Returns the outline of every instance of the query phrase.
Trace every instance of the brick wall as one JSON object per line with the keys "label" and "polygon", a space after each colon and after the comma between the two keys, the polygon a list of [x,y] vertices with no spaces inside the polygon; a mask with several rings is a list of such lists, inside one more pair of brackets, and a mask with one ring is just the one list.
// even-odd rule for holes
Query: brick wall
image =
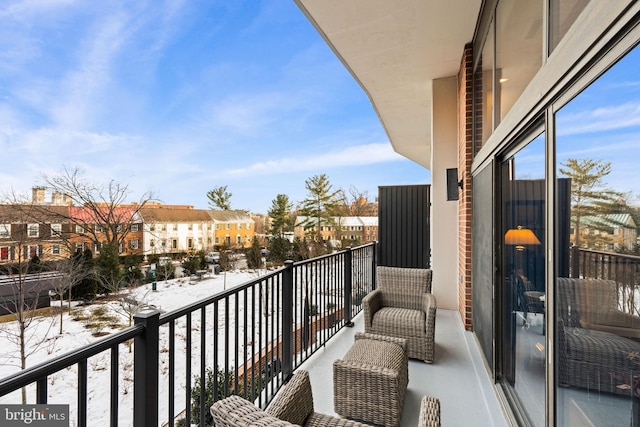
{"label": "brick wall", "polygon": [[473,158],[473,97],[472,45],[468,43],[465,47],[461,62],[458,78],[459,113],[458,118],[459,122],[458,143],[458,168],[459,178],[463,180],[463,187],[460,191],[459,206],[459,226],[458,287],[459,300],[458,307],[466,330],[472,330],[472,322],[471,267],[472,263],[471,254],[471,234],[472,212],[471,193],[472,195],[471,165]]}

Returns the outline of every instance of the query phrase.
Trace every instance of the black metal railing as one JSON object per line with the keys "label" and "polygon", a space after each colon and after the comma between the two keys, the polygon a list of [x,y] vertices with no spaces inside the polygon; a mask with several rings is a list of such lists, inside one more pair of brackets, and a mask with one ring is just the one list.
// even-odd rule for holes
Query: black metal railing
{"label": "black metal railing", "polygon": [[[3,403],[20,403],[19,390],[26,386],[31,403],[69,403],[74,425],[78,426],[95,425],[172,426],[182,417],[186,425],[197,424],[204,427],[209,421],[209,405],[218,399],[231,394],[242,395],[264,408],[295,369],[326,343],[340,328],[350,325],[352,317],[360,311],[362,297],[375,287],[375,243],[300,262],[286,262],[283,268],[259,275],[255,279],[169,313],[162,314],[153,308],[135,314],[135,325],[92,344],[0,380],[0,398]],[[55,387],[71,387],[78,391],[75,403],[57,401]],[[90,396],[100,396],[95,390],[108,387],[109,405]],[[68,378],[74,369],[78,374],[74,382]]]}
{"label": "black metal railing", "polygon": [[614,280],[618,287],[618,299],[619,309],[627,313],[640,315],[640,257],[638,256],[599,251],[587,249],[572,247],[571,252],[571,277]]}

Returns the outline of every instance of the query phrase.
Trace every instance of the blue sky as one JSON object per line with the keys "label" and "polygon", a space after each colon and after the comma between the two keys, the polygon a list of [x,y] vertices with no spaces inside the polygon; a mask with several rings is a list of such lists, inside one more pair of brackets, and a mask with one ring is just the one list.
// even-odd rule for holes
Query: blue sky
{"label": "blue sky", "polygon": [[227,185],[233,207],[265,213],[278,193],[287,194],[294,203],[306,197],[305,179],[325,172],[336,189],[354,186],[374,200],[379,185],[430,183],[429,171],[394,153],[367,97],[291,0],[251,1],[203,1],[184,0],[118,1],[26,0],[0,4],[0,148],[4,161],[0,173],[0,192],[29,193],[31,187],[42,183],[41,174],[54,175],[64,167],[81,167],[90,181],[102,183],[113,179],[130,186],[132,202],[149,190],[165,204],[188,204],[207,209],[206,192],[214,187]]}

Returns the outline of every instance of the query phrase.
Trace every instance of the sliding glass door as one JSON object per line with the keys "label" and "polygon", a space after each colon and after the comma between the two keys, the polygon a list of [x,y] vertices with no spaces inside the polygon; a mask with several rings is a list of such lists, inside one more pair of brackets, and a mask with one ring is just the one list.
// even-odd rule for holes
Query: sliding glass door
{"label": "sliding glass door", "polygon": [[545,269],[545,133],[534,132],[530,138],[519,145],[516,152],[508,154],[501,164],[501,229],[502,265],[504,269],[500,297],[502,301],[501,328],[501,379],[506,392],[522,409],[529,421],[538,427],[545,424],[545,366],[546,354],[545,327],[545,300],[546,294]]}

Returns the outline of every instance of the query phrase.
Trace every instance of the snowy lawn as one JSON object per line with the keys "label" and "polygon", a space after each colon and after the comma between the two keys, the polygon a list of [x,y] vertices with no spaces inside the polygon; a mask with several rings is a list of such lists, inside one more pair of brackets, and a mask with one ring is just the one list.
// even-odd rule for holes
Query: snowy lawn
{"label": "snowy lawn", "polygon": [[[63,314],[63,333],[59,334],[59,314],[37,318],[27,329],[27,366],[33,366],[52,358],[85,346],[103,336],[128,326],[130,306],[116,301],[101,301],[94,304],[73,308]],[[258,277],[258,273],[243,271],[210,275],[199,281],[184,278],[157,282],[157,291],[152,291],[151,283],[129,291],[123,291],[121,296],[126,295],[130,301],[136,300],[155,307],[164,312],[172,311]],[[109,378],[110,372],[110,352],[105,352],[88,360],[88,425],[108,425],[110,393]],[[51,376],[48,389],[49,403],[70,404],[71,426],[75,425],[77,394],[77,368],[73,367]],[[119,401],[120,425],[130,425],[133,403],[133,375],[132,364],[133,354],[125,344],[119,347],[120,372]],[[0,377],[4,378],[20,370],[19,348],[15,339],[17,329],[15,322],[0,324]],[[176,386],[175,407],[178,414],[185,406],[185,359],[178,356],[185,346],[185,320],[176,322]],[[160,423],[166,423],[166,402],[168,390],[168,328],[162,328],[160,334]],[[0,397],[0,403],[21,403],[20,391]],[[27,395],[28,403],[35,403],[35,386],[30,386]],[[194,356],[199,350],[199,338],[194,337],[192,348]],[[193,316],[192,330],[199,330],[199,316]],[[199,374],[199,366],[192,366],[192,373]]]}

